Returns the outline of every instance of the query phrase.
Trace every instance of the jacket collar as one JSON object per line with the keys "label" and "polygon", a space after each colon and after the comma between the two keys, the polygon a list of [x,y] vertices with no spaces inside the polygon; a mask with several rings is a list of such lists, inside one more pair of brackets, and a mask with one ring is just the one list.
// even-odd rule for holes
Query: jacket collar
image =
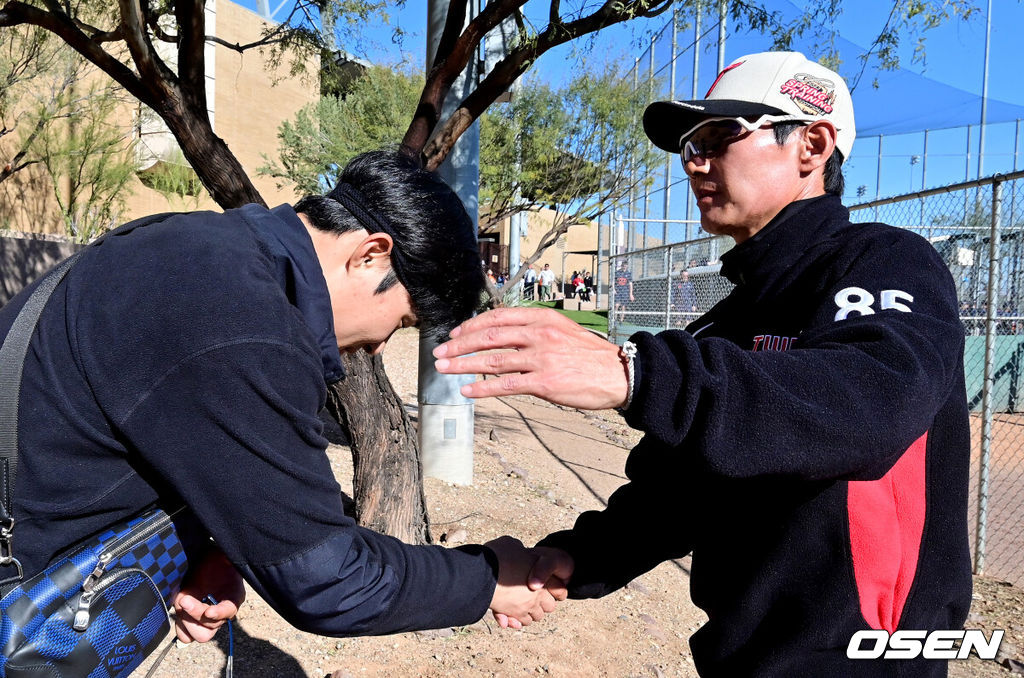
{"label": "jacket collar", "polygon": [[799,260],[811,246],[849,221],[849,212],[842,204],[839,196],[827,195],[796,201],[788,205],[755,235],[722,255],[721,274],[738,286],[747,286],[763,287]]}
{"label": "jacket collar", "polygon": [[290,205],[282,205],[271,210],[255,205],[248,205],[242,208],[248,221],[256,231],[274,265],[274,275],[291,304],[297,308],[320,347],[324,376],[326,383],[336,382],[345,376],[334,330],[331,302],[325,279],[311,240],[305,226]]}

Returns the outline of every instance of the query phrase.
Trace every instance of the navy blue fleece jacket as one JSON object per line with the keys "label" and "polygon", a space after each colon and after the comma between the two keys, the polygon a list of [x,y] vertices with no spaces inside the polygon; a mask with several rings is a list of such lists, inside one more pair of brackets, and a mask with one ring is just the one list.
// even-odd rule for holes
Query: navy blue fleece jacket
{"label": "navy blue fleece jacket", "polygon": [[[306,229],[288,205],[271,210],[251,205],[226,212],[159,215],[126,225],[86,251],[54,293],[43,314],[26,361],[20,403],[20,466],[14,495],[15,547],[27,573],[35,573],[66,546],[158,502],[170,505],[182,500],[258,593],[297,628],[326,635],[376,634],[470,623],[484,615],[496,584],[496,561],[488,548],[411,546],[360,527],[342,511],[342,495],[327,460],[318,413],[325,403],[326,383],[342,377],[326,284]],[[0,331],[5,335],[31,287],[0,310]]]}
{"label": "navy blue fleece jacket", "polygon": [[[954,285],[945,265],[928,242],[913,233],[879,224],[852,225],[838,198],[827,196],[791,204],[758,234],[723,256],[722,273],[737,286],[730,295],[682,331],[636,334],[638,379],[626,421],[646,434],[627,460],[628,483],[613,494],[605,511],[583,513],[572,530],[553,534],[541,543],[565,548],[577,558],[569,594],[574,597],[604,596],[664,560],[692,553],[691,595],[710,619],[690,640],[695,663],[702,676],[942,676],[946,664],[919,660],[853,661],[846,658],[848,642],[858,629],[961,629],[970,603],[971,580],[967,533],[969,432],[963,368],[963,335]],[[629,549],[620,540],[629,533]]]}

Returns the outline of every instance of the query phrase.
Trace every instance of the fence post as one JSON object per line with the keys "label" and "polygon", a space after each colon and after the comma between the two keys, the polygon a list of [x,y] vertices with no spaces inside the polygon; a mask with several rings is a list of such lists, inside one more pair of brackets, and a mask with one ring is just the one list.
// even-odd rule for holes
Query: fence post
{"label": "fence post", "polygon": [[1002,182],[997,179],[993,184],[992,209],[989,249],[989,273],[987,285],[986,334],[986,343],[982,407],[983,411],[979,471],[978,502],[975,554],[975,574],[983,575],[985,566],[989,480],[989,469],[991,453],[994,388],[994,373],[996,330],[996,320],[1000,274],[1000,237]]}
{"label": "fence post", "polygon": [[[602,236],[604,232],[600,217],[596,219],[597,229],[597,255],[593,279],[595,287],[594,292],[595,309],[601,309],[601,295],[603,290],[602,281],[602,252],[603,240]],[[609,225],[612,221],[611,216],[609,213]]]}
{"label": "fence post", "polygon": [[666,248],[665,264],[666,290],[666,303],[665,326],[666,330],[671,329],[672,287],[672,245]]}
{"label": "fence post", "polygon": [[619,239],[619,230],[622,224],[621,215],[615,215],[610,224],[608,271],[608,287],[607,292],[609,315],[609,339],[617,344],[617,327],[615,311],[615,274],[618,264],[616,257],[620,246]]}

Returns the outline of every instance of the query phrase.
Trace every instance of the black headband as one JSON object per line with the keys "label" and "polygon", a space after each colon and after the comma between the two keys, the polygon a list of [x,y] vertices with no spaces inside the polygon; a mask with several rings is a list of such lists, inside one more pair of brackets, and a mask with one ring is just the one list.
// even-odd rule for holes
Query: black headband
{"label": "black headband", "polygon": [[399,247],[397,230],[392,222],[382,213],[375,213],[367,208],[365,198],[361,192],[349,183],[343,182],[338,184],[328,196],[339,202],[369,233],[382,232],[392,237],[391,263],[396,274],[401,281],[406,284],[403,274],[404,257]]}

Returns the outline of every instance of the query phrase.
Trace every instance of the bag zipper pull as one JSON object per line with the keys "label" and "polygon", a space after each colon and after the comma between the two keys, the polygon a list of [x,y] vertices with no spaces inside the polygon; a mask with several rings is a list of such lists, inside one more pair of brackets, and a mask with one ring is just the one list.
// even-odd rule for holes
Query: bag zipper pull
{"label": "bag zipper pull", "polygon": [[90,619],[90,614],[89,609],[94,593],[94,588],[99,579],[103,574],[113,555],[109,552],[100,555],[99,560],[92,573],[87,577],[82,586],[83,592],[80,597],[78,608],[74,616],[73,627],[75,631],[82,632],[87,629]]}

